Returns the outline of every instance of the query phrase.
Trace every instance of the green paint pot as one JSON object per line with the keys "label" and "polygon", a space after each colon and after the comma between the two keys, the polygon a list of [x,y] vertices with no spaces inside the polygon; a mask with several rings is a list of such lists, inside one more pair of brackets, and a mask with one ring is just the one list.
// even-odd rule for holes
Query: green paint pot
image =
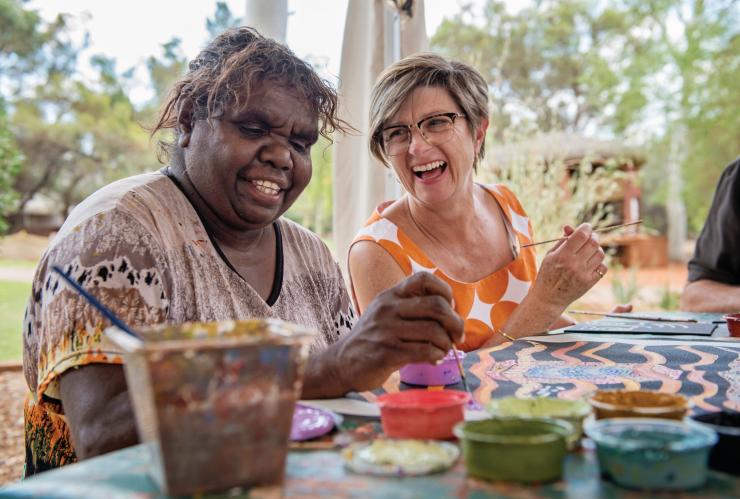
{"label": "green paint pot", "polygon": [[510,418],[499,418],[460,423],[454,427],[454,434],[460,439],[467,471],[470,476],[490,480],[512,481],[528,483],[553,481],[561,478],[564,458],[566,453],[566,438],[573,433],[573,426],[566,421],[541,418],[524,419]]}
{"label": "green paint pot", "polygon": [[578,447],[583,431],[583,421],[591,412],[591,406],[584,400],[568,400],[545,397],[531,398],[506,397],[490,401],[485,408],[493,417],[515,417],[524,419],[539,418],[554,418],[564,420],[573,425],[574,430],[567,440],[569,450]]}

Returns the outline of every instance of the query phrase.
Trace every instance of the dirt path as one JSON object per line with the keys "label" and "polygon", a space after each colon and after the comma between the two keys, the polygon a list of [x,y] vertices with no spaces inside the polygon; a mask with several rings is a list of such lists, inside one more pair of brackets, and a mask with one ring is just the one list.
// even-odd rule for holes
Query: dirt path
{"label": "dirt path", "polygon": [[27,389],[21,370],[0,372],[0,486],[19,480],[22,474],[24,461],[24,450],[23,409],[23,400]]}

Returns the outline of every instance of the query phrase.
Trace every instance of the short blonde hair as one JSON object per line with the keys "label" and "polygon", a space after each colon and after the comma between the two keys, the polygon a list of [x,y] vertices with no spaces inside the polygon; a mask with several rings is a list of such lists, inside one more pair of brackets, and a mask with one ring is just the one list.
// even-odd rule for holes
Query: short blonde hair
{"label": "short blonde hair", "polygon": [[[448,91],[466,116],[471,132],[477,129],[483,121],[488,118],[488,89],[486,81],[476,69],[460,61],[450,61],[436,54],[428,53],[419,53],[407,57],[391,65],[378,77],[371,94],[370,115],[370,153],[388,167],[389,159],[384,153],[381,132],[388,122],[398,111],[404,102],[416,88],[425,86],[438,87]],[[477,154],[474,167],[484,157],[485,151],[485,137]]]}

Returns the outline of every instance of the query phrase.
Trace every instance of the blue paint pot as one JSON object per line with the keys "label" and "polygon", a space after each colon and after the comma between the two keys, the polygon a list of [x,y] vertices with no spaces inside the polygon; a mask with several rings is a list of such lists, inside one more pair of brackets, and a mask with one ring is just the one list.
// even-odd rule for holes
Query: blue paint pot
{"label": "blue paint pot", "polygon": [[692,422],[681,422],[669,420],[641,418],[617,418],[587,421],[584,428],[586,433],[596,444],[599,463],[603,476],[624,487],[651,490],[679,490],[700,488],[706,481],[709,450],[717,441],[717,434],[712,430]]}

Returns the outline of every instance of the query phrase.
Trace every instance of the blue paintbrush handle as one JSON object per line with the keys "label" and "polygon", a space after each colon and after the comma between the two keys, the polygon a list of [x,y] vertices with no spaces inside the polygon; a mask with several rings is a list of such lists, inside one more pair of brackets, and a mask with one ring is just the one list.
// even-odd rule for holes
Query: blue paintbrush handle
{"label": "blue paintbrush handle", "polygon": [[61,275],[63,279],[81,295],[114,325],[121,330],[136,338],[141,338],[109,309],[101,303],[93,296],[90,294],[76,282],[58,266],[55,265],[51,268],[56,272]]}

